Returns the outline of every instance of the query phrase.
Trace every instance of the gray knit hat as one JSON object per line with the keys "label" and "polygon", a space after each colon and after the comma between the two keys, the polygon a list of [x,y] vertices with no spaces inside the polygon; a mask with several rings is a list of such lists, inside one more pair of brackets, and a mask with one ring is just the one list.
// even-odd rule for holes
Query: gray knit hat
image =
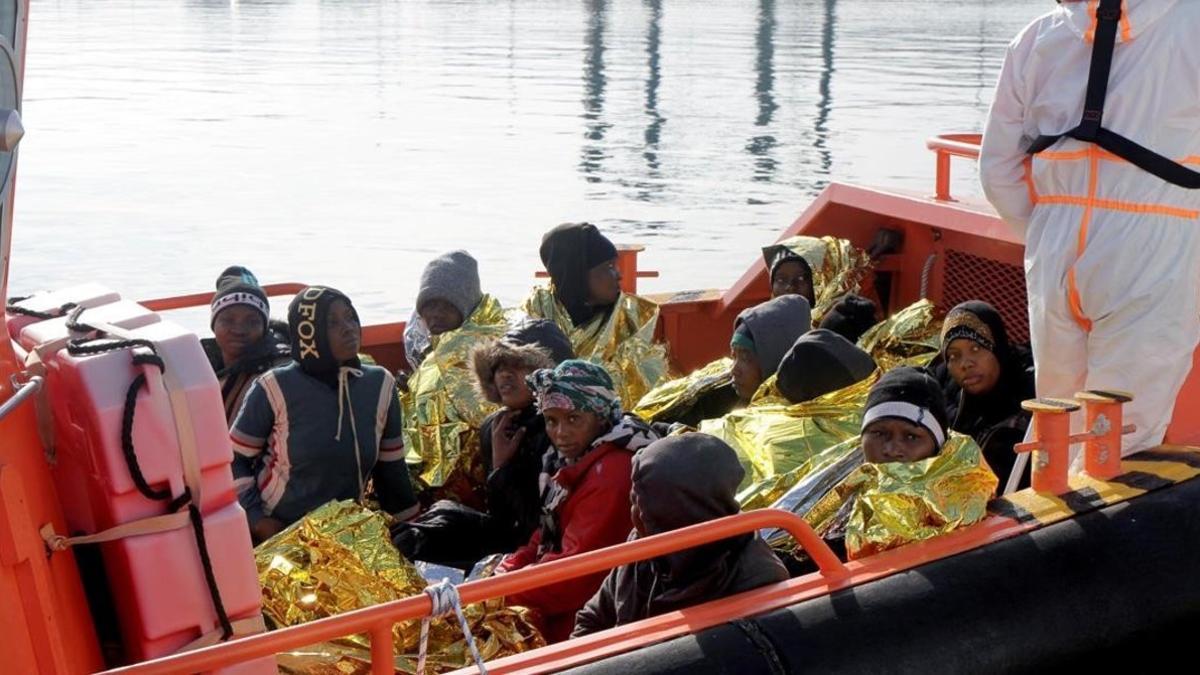
{"label": "gray knit hat", "polygon": [[477,261],[470,254],[463,250],[455,250],[431,260],[422,273],[416,305],[418,312],[425,303],[432,300],[440,299],[448,302],[458,309],[465,321],[470,316],[482,297]]}

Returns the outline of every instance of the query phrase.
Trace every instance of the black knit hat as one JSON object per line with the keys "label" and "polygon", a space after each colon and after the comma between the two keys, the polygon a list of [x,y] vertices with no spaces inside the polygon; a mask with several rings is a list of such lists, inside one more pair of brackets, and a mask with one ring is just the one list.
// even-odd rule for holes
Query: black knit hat
{"label": "black knit hat", "polygon": [[556,298],[562,303],[576,326],[582,325],[598,311],[587,304],[588,294],[588,273],[593,267],[617,258],[617,248],[594,225],[587,223],[567,223],[558,226],[547,232],[543,237],[540,249],[540,257],[553,282]]}
{"label": "black knit hat", "polygon": [[801,336],[781,361],[777,377],[777,385],[781,393],[792,403],[801,403],[852,385],[868,377],[876,368],[876,364],[869,354],[835,332],[825,329],[815,329]]}
{"label": "black knit hat", "polygon": [[824,316],[819,324],[820,328],[831,330],[841,335],[851,342],[857,342],[859,338],[877,323],[876,316],[876,305],[870,300],[857,294],[848,294],[840,297]]}
{"label": "black knit hat", "polygon": [[898,418],[928,429],[934,440],[939,449],[945,441],[949,428],[947,411],[943,393],[936,380],[924,371],[916,368],[901,366],[885,373],[869,392],[861,428],[865,430],[874,421],[885,418]]}
{"label": "black knit hat", "polygon": [[223,310],[234,305],[242,305],[250,307],[262,314],[264,327],[269,320],[270,313],[268,297],[253,273],[241,266],[230,266],[224,270],[216,280],[216,292],[210,304],[210,329],[214,326],[218,314]]}
{"label": "black knit hat", "polygon": [[327,327],[328,316],[332,303],[339,299],[345,301],[357,320],[358,316],[349,298],[338,290],[329,287],[311,286],[299,292],[289,305],[288,318],[290,333],[292,358],[299,362],[304,371],[312,375],[322,375],[336,372],[341,364],[336,361],[331,350]]}

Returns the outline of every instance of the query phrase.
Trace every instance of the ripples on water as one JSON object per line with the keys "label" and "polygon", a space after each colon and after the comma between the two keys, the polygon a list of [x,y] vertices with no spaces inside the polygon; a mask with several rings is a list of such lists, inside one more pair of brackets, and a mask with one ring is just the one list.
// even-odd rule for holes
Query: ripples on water
{"label": "ripples on water", "polygon": [[[934,162],[922,144],[934,132],[980,129],[1006,42],[1028,21],[1051,6],[1042,0],[872,0],[538,1],[34,0],[31,8],[23,119],[29,132],[22,144],[10,289],[14,293],[98,279],[136,298],[207,289],[224,265],[245,263],[265,281],[295,280],[328,283],[349,292],[369,322],[406,317],[423,263],[440,251],[463,246],[479,258],[485,288],[512,304],[531,287],[541,232],[564,220],[595,221],[617,241],[645,244],[644,267],[662,271],[644,290],[726,287],[830,180],[930,191]],[[975,191],[973,171],[963,164],[956,190]]]}

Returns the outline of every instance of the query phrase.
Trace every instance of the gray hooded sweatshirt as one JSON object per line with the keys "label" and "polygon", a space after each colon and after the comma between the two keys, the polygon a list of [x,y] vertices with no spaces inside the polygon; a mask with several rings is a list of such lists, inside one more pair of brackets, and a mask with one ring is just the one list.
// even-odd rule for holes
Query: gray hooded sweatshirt
{"label": "gray hooded sweatshirt", "polygon": [[[605,579],[600,589],[577,614],[573,638],[788,579],[784,566],[757,534],[749,534],[615,569]],[[633,459],[632,490],[647,534],[657,534],[739,513],[735,493],[744,473],[733,448],[715,437],[697,432],[660,439],[640,451]]]}

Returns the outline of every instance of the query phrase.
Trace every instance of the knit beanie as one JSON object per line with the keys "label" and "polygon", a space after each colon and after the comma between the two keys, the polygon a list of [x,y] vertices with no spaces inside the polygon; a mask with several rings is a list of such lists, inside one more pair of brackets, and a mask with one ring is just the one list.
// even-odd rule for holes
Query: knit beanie
{"label": "knit beanie", "polygon": [[566,223],[553,228],[544,235],[539,252],[546,271],[550,274],[556,297],[563,305],[576,326],[582,325],[596,313],[597,309],[588,305],[588,273],[594,267],[618,257],[616,247],[594,225],[587,223]]}
{"label": "knit beanie", "polygon": [[868,377],[876,368],[876,364],[869,354],[835,332],[824,329],[816,329],[800,337],[780,363],[777,379],[777,385],[781,393],[792,403],[801,403],[852,385]]}
{"label": "knit beanie", "polygon": [[437,257],[428,263],[421,275],[416,306],[418,313],[427,301],[439,299],[450,303],[460,312],[464,321],[469,318],[482,298],[482,294],[477,262],[469,253],[463,250],[455,250]]}
{"label": "knit beanie", "polygon": [[331,350],[328,333],[328,316],[332,303],[340,299],[346,302],[357,320],[358,316],[349,298],[341,292],[330,287],[312,286],[299,292],[289,305],[288,318],[290,332],[292,358],[298,362],[303,370],[310,375],[319,376],[336,372],[341,364],[336,361]]}
{"label": "knit beanie", "polygon": [[819,327],[833,331],[841,335],[851,342],[857,342],[859,338],[877,323],[876,316],[876,305],[870,300],[857,294],[847,294],[839,298],[821,320]]}
{"label": "knit beanie", "polygon": [[245,305],[259,312],[263,318],[264,328],[269,320],[270,311],[268,298],[254,274],[242,266],[232,266],[225,269],[218,278],[215,285],[216,292],[210,304],[210,329],[214,326],[218,314],[223,310],[234,305]]}
{"label": "knit beanie", "polygon": [[948,417],[943,393],[936,380],[921,369],[903,366],[885,373],[871,389],[868,395],[861,428],[865,431],[871,423],[884,418],[897,418],[925,428],[930,432],[938,449],[945,443],[948,427]]}

